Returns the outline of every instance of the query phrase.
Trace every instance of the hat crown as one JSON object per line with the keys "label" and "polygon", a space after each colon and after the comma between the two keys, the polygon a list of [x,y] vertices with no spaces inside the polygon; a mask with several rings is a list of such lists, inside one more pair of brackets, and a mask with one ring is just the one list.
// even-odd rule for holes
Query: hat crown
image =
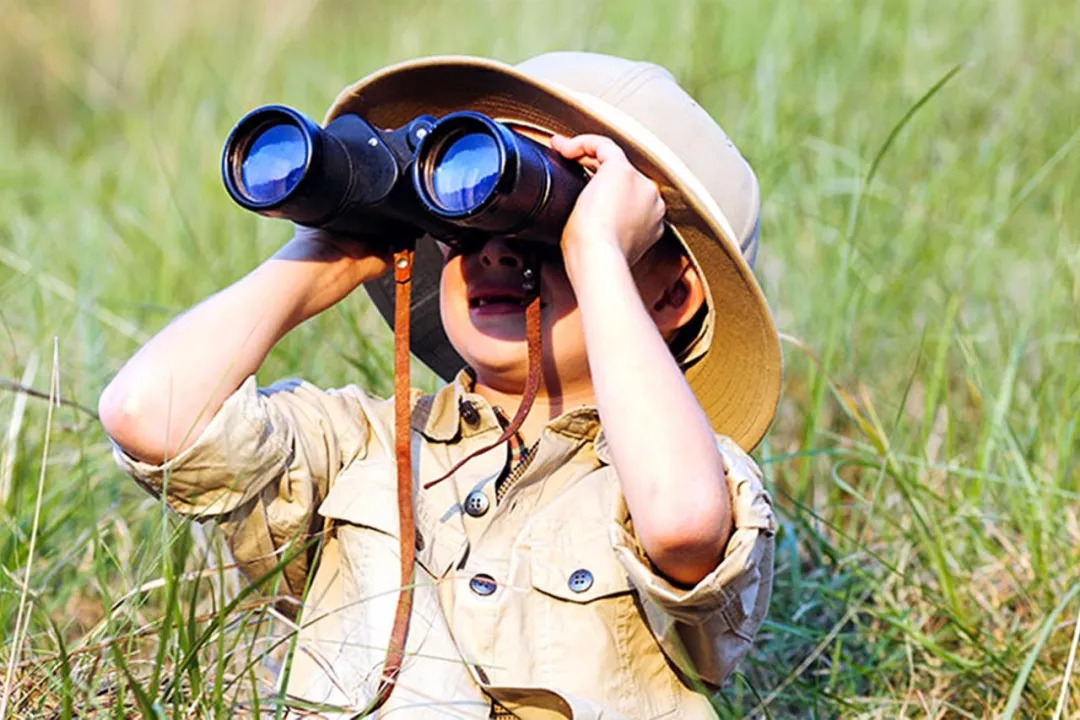
{"label": "hat crown", "polygon": [[557,83],[572,91],[589,95],[625,113],[646,128],[675,153],[703,185],[729,221],[745,258],[752,264],[757,250],[760,200],[758,183],[752,169],[720,126],[678,83],[668,70],[656,64],[600,54],[583,52],[555,52],[536,56],[517,65],[519,71],[545,81]]}

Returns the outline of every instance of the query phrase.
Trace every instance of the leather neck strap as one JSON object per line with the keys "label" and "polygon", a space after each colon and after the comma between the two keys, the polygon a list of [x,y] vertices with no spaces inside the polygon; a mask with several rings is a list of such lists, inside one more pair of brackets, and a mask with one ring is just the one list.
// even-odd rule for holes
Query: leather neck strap
{"label": "leather neck strap", "polygon": [[393,258],[395,283],[394,344],[394,412],[395,444],[401,568],[399,597],[380,685],[376,696],[365,715],[382,706],[389,699],[402,665],[412,606],[416,545],[416,535],[412,487],[410,425],[411,406],[410,399],[410,314],[412,271],[414,248],[411,244],[407,247],[396,251]]}
{"label": "leather neck strap", "polygon": [[[395,283],[394,342],[394,404],[395,450],[399,523],[401,569],[399,598],[380,684],[376,696],[364,713],[372,713],[387,701],[395,686],[403,661],[412,607],[417,538],[415,525],[411,457],[410,421],[411,417],[410,360],[410,307],[414,246],[410,244],[404,248],[396,251],[393,258]],[[539,387],[541,356],[541,334],[539,286],[539,260],[531,253],[527,253],[524,275],[526,293],[531,295],[526,310],[526,333],[528,360],[527,378],[522,400],[509,425],[495,442],[472,453],[456,464],[444,475],[424,485],[426,489],[447,478],[472,458],[503,443],[517,432],[531,408]]]}

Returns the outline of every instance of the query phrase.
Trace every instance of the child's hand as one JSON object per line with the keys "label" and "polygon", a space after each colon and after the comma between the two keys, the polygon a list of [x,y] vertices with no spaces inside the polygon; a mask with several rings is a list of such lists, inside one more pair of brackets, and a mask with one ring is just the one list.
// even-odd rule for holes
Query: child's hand
{"label": "child's hand", "polygon": [[724,464],[708,419],[670,351],[640,293],[631,266],[660,238],[665,207],[655,183],[633,168],[622,151],[610,138],[587,135],[574,138],[554,137],[550,146],[567,158],[575,159],[596,172],[580,195],[563,232],[562,243],[566,266],[579,308],[594,396],[616,473],[641,546],[659,571],[677,583],[691,588],[718,565],[731,530],[731,509]]}
{"label": "child's hand", "polygon": [[620,147],[611,139],[597,135],[580,135],[573,138],[556,135],[551,138],[551,147],[568,159],[577,160],[594,174],[579,197],[564,230],[562,240],[568,263],[572,263],[588,243],[604,242],[616,245],[631,267],[662,235],[665,206],[656,184],[633,167]]}
{"label": "child's hand", "polygon": [[328,231],[323,229],[294,224],[294,234],[292,240],[278,252],[278,258],[289,259],[307,259],[319,261],[335,261],[345,259],[376,261],[370,264],[377,267],[379,260],[384,266],[383,271],[389,268],[391,252],[388,244],[381,245],[360,238]]}

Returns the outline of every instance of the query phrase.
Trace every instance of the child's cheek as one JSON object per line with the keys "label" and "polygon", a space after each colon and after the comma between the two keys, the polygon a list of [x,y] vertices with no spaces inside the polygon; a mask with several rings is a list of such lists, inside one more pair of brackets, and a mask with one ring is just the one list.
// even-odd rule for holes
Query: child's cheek
{"label": "child's cheek", "polygon": [[468,294],[463,272],[461,255],[450,255],[444,262],[440,280],[440,296],[441,302],[446,310],[452,310],[461,307],[467,311]]}

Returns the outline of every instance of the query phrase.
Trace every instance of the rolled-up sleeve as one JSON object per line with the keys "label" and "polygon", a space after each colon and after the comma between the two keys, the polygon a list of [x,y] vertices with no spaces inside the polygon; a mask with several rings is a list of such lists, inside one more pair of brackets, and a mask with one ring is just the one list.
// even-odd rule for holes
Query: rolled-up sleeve
{"label": "rolled-up sleeve", "polygon": [[[316,510],[341,466],[364,455],[369,428],[365,409],[367,396],[356,387],[326,392],[302,381],[284,381],[265,388],[258,388],[252,375],[229,397],[192,446],[158,466],[134,459],[114,443],[114,457],[119,465],[152,495],[163,496],[171,510],[198,519],[218,520],[234,557],[250,581],[257,580],[277,566],[282,554],[294,541],[303,541],[318,531]],[[298,596],[303,592],[308,566],[308,553],[302,551],[285,569],[286,592]]]}
{"label": "rolled-up sleeve", "polygon": [[747,651],[766,614],[772,587],[775,522],[771,501],[763,486],[761,473],[755,462],[729,438],[719,437],[718,441],[730,494],[734,529],[719,565],[693,587],[682,587],[672,583],[660,574],[648,559],[636,535],[624,499],[616,503],[612,539],[617,554],[640,596],[650,628],[668,657],[687,675],[713,685],[720,685],[731,673]]}

